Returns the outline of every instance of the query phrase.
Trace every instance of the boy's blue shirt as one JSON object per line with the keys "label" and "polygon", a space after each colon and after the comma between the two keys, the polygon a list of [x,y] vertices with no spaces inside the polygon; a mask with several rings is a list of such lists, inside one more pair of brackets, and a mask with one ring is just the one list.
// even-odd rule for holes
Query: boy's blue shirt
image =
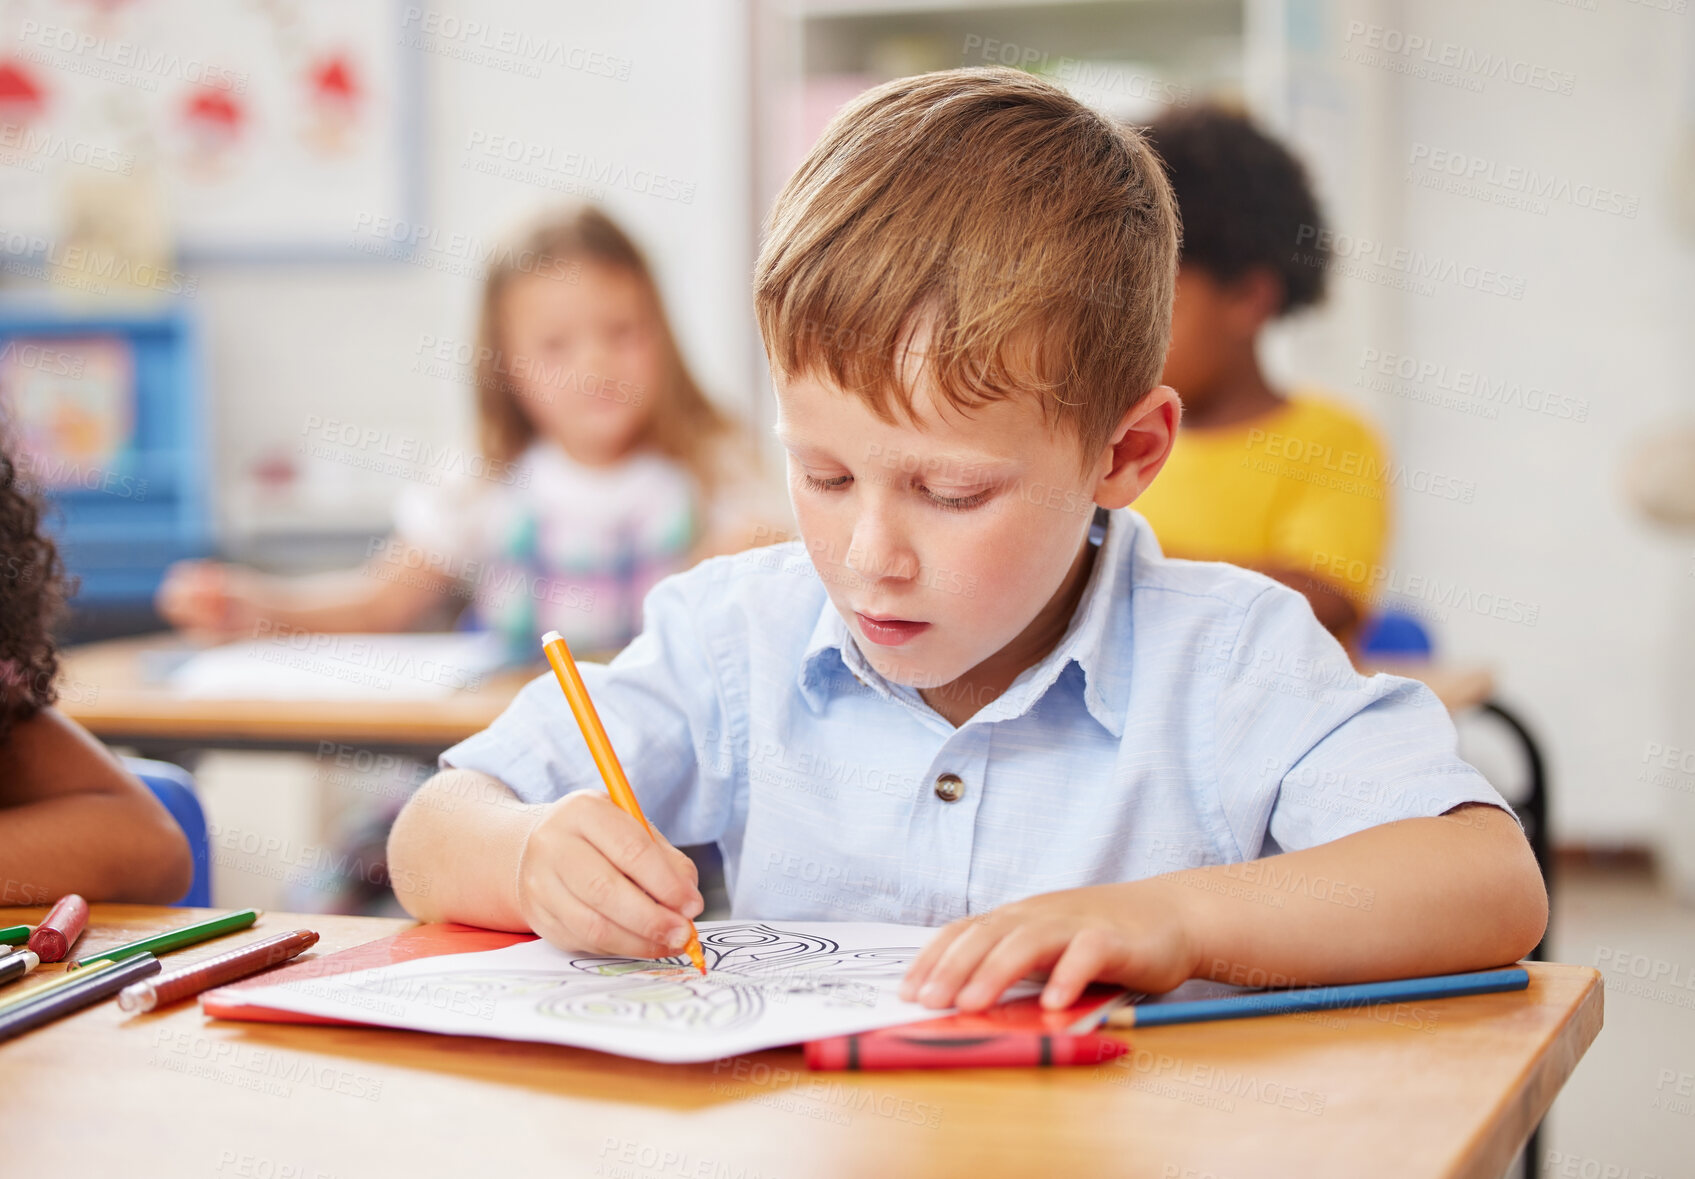
{"label": "boy's blue shirt", "polygon": [[[1428,687],[1394,676],[1361,677],[1295,590],[1235,566],[1166,559],[1137,513],[1111,512],[1105,538],[1070,626],[1053,651],[957,730],[909,688],[884,681],[864,660],[799,541],[712,560],[657,585],[644,604],[644,632],[608,666],[583,664],[582,675],[648,818],[676,845],[719,843],[735,916],[768,919],[868,920],[934,925],[1035,894],[1302,849],[1395,819],[1438,815],[1467,801],[1506,805],[1479,773],[1456,755],[1454,726]],[[551,801],[574,789],[605,789],[552,674],[532,680],[491,727],[444,752],[441,764],[490,773],[527,802]],[[1245,869],[1239,894],[1278,909],[1295,893],[1368,908],[1370,893],[1349,882]],[[956,801],[945,801],[934,787],[944,773],[963,781]]]}

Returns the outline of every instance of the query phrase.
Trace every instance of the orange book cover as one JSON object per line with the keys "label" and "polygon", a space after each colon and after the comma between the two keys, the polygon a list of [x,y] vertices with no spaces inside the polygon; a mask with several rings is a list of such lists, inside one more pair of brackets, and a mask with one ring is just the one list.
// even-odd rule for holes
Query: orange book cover
{"label": "orange book cover", "polygon": [[205,993],[199,998],[203,1012],[214,1017],[233,1020],[361,1026],[354,1022],[313,1016],[247,1004],[241,1000],[245,990],[390,965],[428,957],[499,949],[524,941],[535,940],[535,935],[490,930],[454,923],[436,923],[417,926],[394,935],[320,957],[305,955],[284,966]]}

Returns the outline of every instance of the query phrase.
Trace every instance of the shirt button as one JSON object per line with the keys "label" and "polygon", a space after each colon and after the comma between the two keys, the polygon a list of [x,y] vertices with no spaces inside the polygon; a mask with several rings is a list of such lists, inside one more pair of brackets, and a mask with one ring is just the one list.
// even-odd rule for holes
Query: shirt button
{"label": "shirt button", "polygon": [[963,797],[965,788],[963,780],[957,775],[952,773],[943,773],[935,779],[934,790],[936,796],[946,802],[957,802]]}

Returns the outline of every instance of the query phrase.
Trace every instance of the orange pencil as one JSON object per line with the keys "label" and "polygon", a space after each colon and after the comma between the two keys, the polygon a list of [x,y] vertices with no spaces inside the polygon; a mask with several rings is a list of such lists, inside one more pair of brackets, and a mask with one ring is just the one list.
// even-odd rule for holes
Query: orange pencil
{"label": "orange pencil", "polygon": [[[555,673],[614,804],[639,821],[653,838],[658,838],[642,811],[589,696],[567,643],[557,631],[549,631],[543,637],[544,652]],[[689,922],[689,939],[686,946],[686,953],[703,976],[707,973],[703,951],[693,923]]]}

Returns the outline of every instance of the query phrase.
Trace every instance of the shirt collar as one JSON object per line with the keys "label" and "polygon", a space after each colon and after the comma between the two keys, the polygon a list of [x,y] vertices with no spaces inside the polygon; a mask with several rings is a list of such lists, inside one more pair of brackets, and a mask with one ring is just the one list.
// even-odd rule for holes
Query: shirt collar
{"label": "shirt collar", "polygon": [[[1108,525],[1086,586],[1071,621],[1055,648],[1035,665],[1025,670],[1001,695],[972,718],[972,723],[1013,719],[1031,710],[1073,662],[1079,667],[1083,681],[1083,701],[1090,715],[1115,738],[1122,738],[1129,697],[1128,646],[1130,639],[1130,566],[1145,526],[1127,509],[1105,513]],[[910,689],[890,684],[865,661],[838,611],[826,596],[802,657],[797,687],[814,711],[821,711],[827,701],[832,674],[839,668],[886,698],[908,700]]]}

